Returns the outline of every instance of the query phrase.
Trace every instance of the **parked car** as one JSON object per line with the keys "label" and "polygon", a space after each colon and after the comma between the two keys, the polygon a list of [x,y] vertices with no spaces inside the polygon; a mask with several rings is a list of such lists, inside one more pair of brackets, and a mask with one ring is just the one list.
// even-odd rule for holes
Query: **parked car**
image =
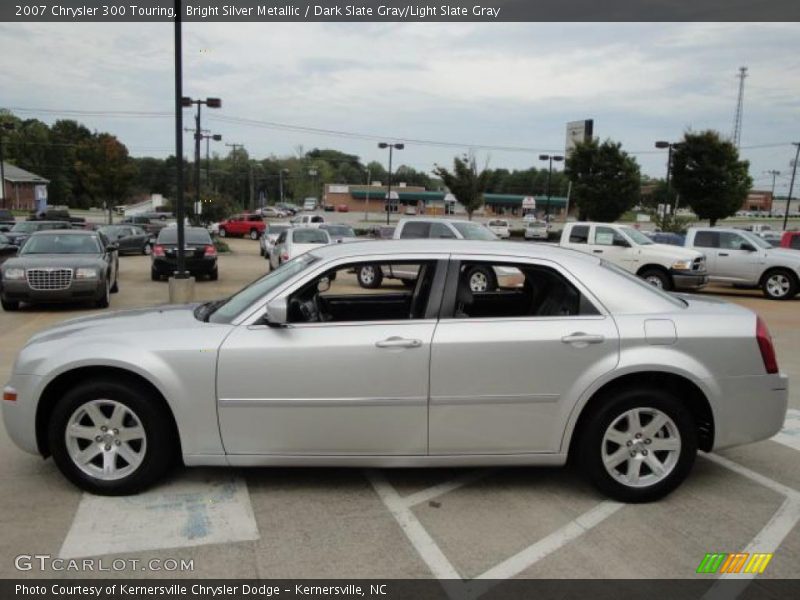
{"label": "parked car", "polygon": [[[3,416],[10,439],[25,452],[52,458],[65,477],[91,494],[133,494],[161,480],[175,464],[249,466],[448,467],[478,465],[564,465],[570,458],[601,492],[621,502],[650,502],[671,493],[690,473],[698,450],[710,452],[769,438],[783,427],[788,401],[788,377],[781,372],[766,324],[752,311],[717,299],[667,294],[600,258],[546,245],[419,240],[320,245],[226,299],[187,306],[155,307],[62,323],[35,335],[20,351],[4,391]],[[337,283],[362,263],[413,263],[421,274],[415,287],[363,295]],[[491,269],[497,264],[510,265],[523,275],[523,285],[507,290],[471,294],[465,276],[476,264]]]}
{"label": "parked car", "polygon": [[17,255],[19,247],[11,243],[11,240],[4,234],[0,233],[0,265],[4,263],[7,259]]}
{"label": "parked car", "polygon": [[[184,233],[185,269],[196,278],[205,277],[215,282],[218,278],[217,251],[207,230],[199,227],[186,227]],[[165,228],[160,233],[152,250],[151,259],[151,280],[160,281],[169,278],[177,269],[178,244],[177,228]]]}
{"label": "parked car", "polygon": [[16,219],[11,211],[7,209],[0,209],[0,232],[5,232],[10,230],[16,223]]}
{"label": "parked car", "polygon": [[139,254],[150,255],[154,241],[153,236],[140,227],[124,225],[107,225],[98,228],[109,240],[117,244],[119,254]]}
{"label": "parked car", "polygon": [[275,207],[285,212],[289,215],[293,216],[300,211],[300,207],[295,204],[286,202],[276,203]]}
{"label": "parked car", "polygon": [[298,215],[290,220],[291,224],[295,227],[319,227],[321,224],[326,222],[324,216],[320,215],[312,215],[304,214],[302,215]]}
{"label": "parked car", "polygon": [[122,219],[118,224],[125,225],[137,226],[143,229],[150,235],[157,236],[159,232],[167,226],[166,220],[154,219],[145,215],[134,215]]}
{"label": "parked car", "polygon": [[3,309],[7,311],[17,310],[21,302],[35,304],[44,303],[92,302],[99,308],[109,307],[110,294],[118,291],[118,263],[117,246],[98,231],[64,230],[46,230],[33,233],[20,249],[18,255],[5,261],[2,265],[2,287],[0,294]]}
{"label": "parked car", "polygon": [[60,208],[48,208],[42,213],[33,212],[28,220],[35,221],[63,221],[75,224],[84,224],[87,220],[83,217],[77,217],[71,216],[68,209]]}
{"label": "parked car", "polygon": [[685,236],[681,234],[669,232],[654,232],[650,233],[644,232],[655,244],[663,244],[677,246],[684,246],[685,240]]}
{"label": "parked car", "polygon": [[758,236],[775,248],[781,246],[781,241],[783,234],[781,231],[765,231]]}
{"label": "parked car", "polygon": [[264,232],[266,227],[264,220],[260,215],[252,214],[241,214],[229,218],[219,223],[218,234],[221,237],[234,236],[247,236],[256,241]]}
{"label": "parked car", "polygon": [[550,225],[544,221],[533,219],[525,222],[524,239],[529,240],[549,240]]}
{"label": "parked car", "polygon": [[640,231],[628,226],[609,223],[574,222],[565,224],[560,240],[560,246],[589,254],[597,255],[642,278],[649,283],[665,290],[699,290],[708,283],[708,275],[706,271],[706,259],[701,252],[679,247],[655,243]]}
{"label": "parked car", "polygon": [[310,197],[305,199],[303,204],[302,211],[312,211],[316,210],[318,203],[317,198]]}
{"label": "parked car", "polygon": [[511,235],[510,230],[510,225],[508,221],[503,219],[493,219],[487,222],[487,228],[495,234],[498,238],[503,239],[509,239]]}
{"label": "parked car", "polygon": [[10,243],[18,246],[22,246],[32,234],[39,231],[54,230],[64,230],[73,228],[71,223],[63,221],[19,221],[5,234]]}
{"label": "parked car", "polygon": [[372,228],[369,234],[371,238],[377,239],[381,239],[386,240],[393,239],[395,227],[391,226],[378,226]]}
{"label": "parked car", "polygon": [[336,206],[336,211],[339,212],[345,213],[349,212],[349,206],[346,204],[340,204]]}
{"label": "parked car", "polygon": [[689,248],[693,248],[705,252],[709,279],[713,282],[744,287],[760,287],[765,297],[776,300],[787,300],[793,298],[800,290],[800,254],[786,248],[775,248],[754,233],[732,228],[707,228],[693,227],[688,230],[685,244]]}
{"label": "parked car", "polygon": [[780,248],[800,250],[800,231],[785,231],[782,235],[780,241]]}
{"label": "parked car", "polygon": [[285,218],[288,214],[288,213],[276,207],[270,206],[266,206],[256,211],[256,213],[264,218]]}
{"label": "parked car", "polygon": [[334,243],[338,243],[354,241],[358,239],[353,228],[346,224],[336,224],[324,223],[319,226],[319,229],[326,231]]}
{"label": "parked car", "polygon": [[309,251],[331,243],[331,238],[327,232],[317,228],[301,227],[299,228],[290,228],[280,233],[272,249],[269,262],[271,269],[276,269],[286,262]]}
{"label": "parked car", "polygon": [[400,219],[394,232],[394,239],[418,239],[433,238],[456,239],[485,240],[498,240],[497,236],[486,227],[479,223],[471,221],[435,218],[416,218],[412,219]]}
{"label": "parked car", "polygon": [[334,212],[336,208],[334,205],[330,204],[324,204],[323,207],[323,211],[326,212]]}
{"label": "parked car", "polygon": [[272,248],[281,233],[286,230],[292,227],[292,224],[288,222],[271,222],[267,224],[265,232],[261,237],[259,241],[260,251],[260,255],[269,260]]}

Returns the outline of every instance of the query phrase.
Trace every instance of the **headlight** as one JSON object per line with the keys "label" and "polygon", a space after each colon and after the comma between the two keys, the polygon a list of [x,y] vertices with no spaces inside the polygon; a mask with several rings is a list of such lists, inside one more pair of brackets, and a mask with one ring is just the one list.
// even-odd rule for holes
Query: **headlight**
{"label": "headlight", "polygon": [[692,259],[686,259],[678,261],[673,263],[671,268],[675,270],[691,270],[692,266]]}
{"label": "headlight", "polygon": [[20,268],[8,268],[3,271],[3,278],[9,280],[18,280],[25,279],[25,273],[24,269]]}
{"label": "headlight", "polygon": [[75,273],[76,279],[93,279],[98,277],[98,271],[93,268],[78,268]]}

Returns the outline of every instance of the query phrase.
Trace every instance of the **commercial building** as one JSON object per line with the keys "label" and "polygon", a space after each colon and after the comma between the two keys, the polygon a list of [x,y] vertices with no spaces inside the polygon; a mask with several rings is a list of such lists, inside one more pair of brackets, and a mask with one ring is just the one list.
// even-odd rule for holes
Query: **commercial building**
{"label": "commercial building", "polygon": [[50,181],[7,162],[3,162],[3,196],[0,202],[0,207],[19,210],[36,210],[37,204],[37,186],[39,189],[39,197],[43,192],[46,198],[46,186]]}

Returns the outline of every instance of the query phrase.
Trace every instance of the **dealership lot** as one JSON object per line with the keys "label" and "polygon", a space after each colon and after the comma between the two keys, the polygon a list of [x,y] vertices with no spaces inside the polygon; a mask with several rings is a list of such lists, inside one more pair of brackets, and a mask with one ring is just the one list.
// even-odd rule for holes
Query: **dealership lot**
{"label": "dealership lot", "polygon": [[[108,566],[115,558],[128,560],[119,574],[130,576],[272,577],[437,577],[469,580],[459,589],[475,596],[484,588],[474,578],[499,579],[514,577],[691,577],[706,552],[775,552],[764,577],[795,577],[800,558],[800,472],[796,467],[800,449],[800,394],[792,389],[786,430],[776,439],[698,459],[692,477],[666,500],[652,505],[626,506],[608,501],[570,469],[503,469],[370,471],[337,469],[178,470],[167,484],[134,498],[94,498],[69,485],[52,463],[17,451],[4,432],[0,433],[0,493],[5,507],[0,520],[0,576],[64,576],[57,570],[17,572],[14,557],[21,554],[48,554],[55,558],[103,557]],[[755,310],[767,321],[775,340],[781,367],[795,382],[800,378],[800,300],[770,303],[757,291],[714,289],[706,291]],[[13,313],[0,313],[0,379],[7,380],[15,354],[30,335],[51,324],[95,311],[88,308],[32,307]],[[258,256],[258,242],[231,239],[232,254],[219,257],[220,281],[196,283],[196,296],[200,301],[227,295],[266,271],[266,261]],[[120,258],[120,293],[112,297],[111,309],[161,304],[167,300],[167,284],[150,281],[148,256]],[[141,564],[151,559],[194,560],[192,572],[143,571]]]}

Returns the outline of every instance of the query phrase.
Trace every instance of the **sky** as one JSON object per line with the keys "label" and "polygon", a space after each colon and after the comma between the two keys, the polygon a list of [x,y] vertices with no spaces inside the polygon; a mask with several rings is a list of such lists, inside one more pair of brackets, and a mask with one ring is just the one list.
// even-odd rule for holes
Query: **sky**
{"label": "sky", "polygon": [[[450,165],[454,156],[472,150],[481,165],[508,169],[542,166],[538,153],[564,153],[566,122],[592,118],[595,136],[620,142],[649,176],[664,177],[667,154],[653,147],[655,140],[678,141],[686,130],[715,129],[730,136],[737,99],[739,66],[747,66],[740,154],[750,162],[756,189],[770,189],[773,180],[765,171],[778,170],[776,193],[786,193],[795,148],[790,143],[800,139],[800,23],[588,23],[454,23],[357,23],[315,23],[184,23],[184,94],[195,98],[222,97],[222,109],[203,112],[203,125],[225,139],[213,147],[222,155],[231,150],[224,143],[244,144],[251,157],[284,156],[325,146],[387,164],[386,151],[377,149],[377,140],[416,139],[395,155],[395,162],[428,171],[436,164]],[[133,155],[165,157],[174,153],[173,26],[169,23],[0,23],[0,53],[4,58],[0,78],[0,105],[25,118],[38,118],[49,123],[59,118],[75,118],[92,129],[115,133]],[[359,135],[335,135],[293,127],[329,130]],[[185,151],[191,152],[192,134],[185,134]],[[193,126],[192,111],[184,113],[185,126]]]}

